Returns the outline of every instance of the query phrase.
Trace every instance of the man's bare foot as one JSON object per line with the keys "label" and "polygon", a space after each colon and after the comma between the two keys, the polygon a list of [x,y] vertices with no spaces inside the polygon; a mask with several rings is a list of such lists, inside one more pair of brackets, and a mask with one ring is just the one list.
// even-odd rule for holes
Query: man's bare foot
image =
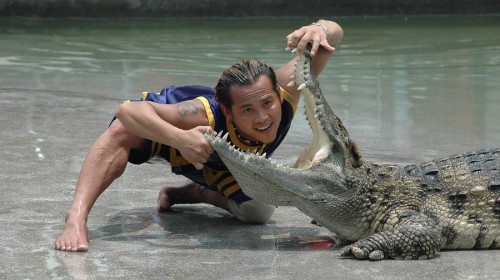
{"label": "man's bare foot", "polygon": [[158,212],[163,212],[172,211],[171,207],[175,204],[184,204],[207,203],[224,209],[229,211],[229,208],[227,200],[224,196],[217,191],[210,190],[198,184],[193,182],[180,187],[164,187],[160,192],[157,200],[158,204],[157,208]]}
{"label": "man's bare foot", "polygon": [[70,216],[68,213],[64,227],[63,232],[55,242],[54,245],[56,250],[66,251],[71,252],[83,252],[88,251],[89,247],[89,234],[87,226],[86,221],[81,222],[70,218]]}
{"label": "man's bare foot", "polygon": [[158,212],[163,212],[172,211],[171,207],[175,204],[188,204],[201,203],[201,193],[200,189],[203,187],[193,182],[180,187],[174,187],[168,186],[163,188],[160,192],[157,200],[158,206],[157,208]]}

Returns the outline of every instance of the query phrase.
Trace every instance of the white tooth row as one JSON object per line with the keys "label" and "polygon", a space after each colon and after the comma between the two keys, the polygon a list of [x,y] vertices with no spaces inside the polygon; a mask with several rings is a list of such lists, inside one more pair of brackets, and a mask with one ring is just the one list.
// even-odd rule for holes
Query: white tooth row
{"label": "white tooth row", "polygon": [[[223,132],[221,131],[214,137],[211,135],[214,139],[220,143],[224,142],[225,143],[229,142],[227,140],[229,134],[227,131],[223,136],[222,134]],[[243,152],[242,150],[238,148],[233,144],[232,143],[229,145],[234,151]],[[257,154],[257,149],[253,150],[248,149],[246,152],[251,153]]]}
{"label": "white tooth row", "polygon": [[[304,76],[305,82],[300,85],[299,85],[297,89],[300,90],[304,89],[306,87],[311,87],[315,84],[314,83],[311,79],[310,80],[311,76],[308,72],[306,75],[304,71],[303,73],[305,74]],[[293,80],[286,85],[290,87],[296,85],[295,81],[293,79],[296,77],[293,75],[289,77]]]}
{"label": "white tooth row", "polygon": [[[278,168],[285,168],[290,169],[290,167],[282,164],[280,163],[275,162],[270,158],[267,159],[267,154],[265,153],[261,154],[263,155],[258,155],[258,150],[256,149],[253,151],[247,150],[248,153],[252,153],[257,156],[255,157],[250,157],[246,158],[249,160],[253,160],[254,163],[260,163],[267,162],[266,159],[273,165],[277,167]],[[238,148],[234,145],[230,143],[231,152],[236,153],[239,158],[245,158],[245,155],[242,150]],[[221,144],[223,139],[226,143],[227,142],[227,138],[229,134],[229,133],[226,132],[222,137],[222,131],[218,133],[216,137],[213,137]]]}
{"label": "white tooth row", "polygon": [[[311,80],[311,76],[309,72],[309,67],[308,63],[305,63],[303,67],[304,67],[304,71],[302,72],[305,82],[299,85],[297,89],[300,90],[301,90],[307,87],[311,87],[314,86],[314,82]],[[296,85],[295,79],[295,75],[292,74],[289,79],[293,79],[286,85],[290,87]],[[292,54],[296,52],[296,48],[292,50]],[[285,50],[289,51],[292,48],[288,47]],[[295,67],[297,67],[297,64],[295,64]]]}

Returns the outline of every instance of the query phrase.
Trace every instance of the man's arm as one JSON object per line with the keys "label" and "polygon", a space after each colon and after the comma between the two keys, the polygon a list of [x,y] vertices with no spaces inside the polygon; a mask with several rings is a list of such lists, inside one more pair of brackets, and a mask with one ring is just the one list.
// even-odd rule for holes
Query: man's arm
{"label": "man's arm", "polygon": [[179,150],[185,159],[192,163],[196,168],[201,169],[213,150],[203,135],[207,130],[211,130],[205,110],[200,100],[190,100],[174,104],[159,104],[147,101],[139,102],[127,102],[120,105],[116,113],[116,116],[130,133],[145,139],[149,139],[175,148]]}
{"label": "man's arm", "polygon": [[[311,56],[312,54],[312,67],[313,75],[318,76],[327,64],[329,59],[340,44],[343,37],[343,30],[338,24],[332,21],[324,20],[320,20],[310,25],[301,27],[293,32],[286,36],[288,49],[295,49],[299,53],[303,52],[308,43],[312,42]],[[300,97],[300,93],[295,86],[290,87],[286,85],[291,81],[290,77],[294,72],[294,66],[296,62],[296,58],[295,57],[283,66],[276,70],[277,77],[279,85],[289,92],[297,101]]]}

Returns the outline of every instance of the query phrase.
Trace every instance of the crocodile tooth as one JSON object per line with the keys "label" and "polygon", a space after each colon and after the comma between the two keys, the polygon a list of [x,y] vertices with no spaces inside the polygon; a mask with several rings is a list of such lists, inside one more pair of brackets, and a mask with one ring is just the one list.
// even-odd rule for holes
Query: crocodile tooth
{"label": "crocodile tooth", "polygon": [[291,87],[291,86],[295,85],[295,81],[292,80],[292,81],[287,84],[287,86]]}
{"label": "crocodile tooth", "polygon": [[291,52],[295,54],[297,50],[297,48],[294,48]]}
{"label": "crocodile tooth", "polygon": [[293,73],[290,77],[290,79],[294,79],[295,77],[295,75]]}
{"label": "crocodile tooth", "polygon": [[223,137],[222,135],[222,139],[226,141],[227,141],[227,140],[229,133],[230,132],[226,132],[224,135]]}
{"label": "crocodile tooth", "polygon": [[285,51],[290,51],[291,49],[291,47],[287,47],[286,46]]}
{"label": "crocodile tooth", "polygon": [[305,88],[306,87],[306,83],[304,83],[300,85],[297,89],[297,90],[301,90]]}

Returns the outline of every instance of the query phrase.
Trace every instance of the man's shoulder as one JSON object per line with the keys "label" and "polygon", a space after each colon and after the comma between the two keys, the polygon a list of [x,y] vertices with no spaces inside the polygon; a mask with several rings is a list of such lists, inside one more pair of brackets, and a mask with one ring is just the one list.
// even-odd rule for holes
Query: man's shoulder
{"label": "man's shoulder", "polygon": [[204,96],[209,95],[207,96],[212,96],[216,93],[215,92],[213,88],[201,85],[186,85],[182,86],[172,86],[170,87],[172,91],[181,92],[188,95],[196,96]]}
{"label": "man's shoulder", "polygon": [[283,106],[290,106],[292,110],[293,115],[294,114],[297,108],[298,104],[298,100],[295,98],[283,88],[284,87],[279,86],[280,92],[284,100]]}

